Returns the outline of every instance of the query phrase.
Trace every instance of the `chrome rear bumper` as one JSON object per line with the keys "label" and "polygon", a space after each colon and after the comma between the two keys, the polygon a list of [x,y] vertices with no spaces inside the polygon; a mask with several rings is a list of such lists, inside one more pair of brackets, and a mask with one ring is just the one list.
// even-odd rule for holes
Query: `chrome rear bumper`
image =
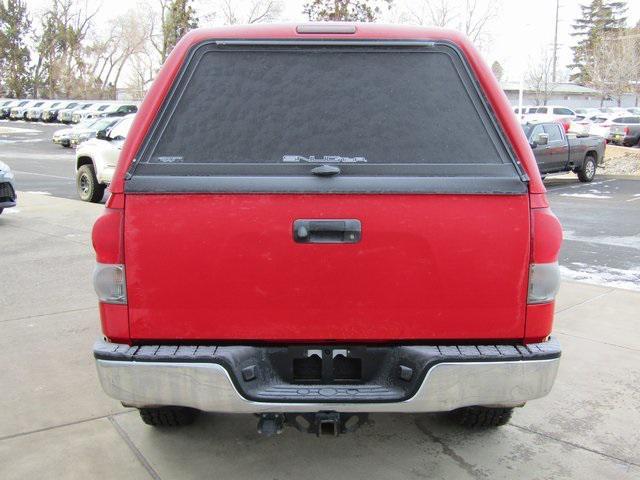
{"label": "chrome rear bumper", "polygon": [[[560,347],[556,340],[545,342],[544,354],[521,354],[517,357],[494,361],[468,361],[462,352],[457,360],[449,351],[446,357],[451,361],[440,361],[427,367],[426,373],[410,397],[399,401],[340,401],[337,395],[341,388],[330,385],[287,385],[289,393],[293,388],[299,392],[314,390],[314,401],[284,401],[274,398],[268,401],[256,401],[241,393],[229,372],[228,366],[213,362],[175,362],[166,356],[156,361],[137,361],[131,353],[128,359],[119,360],[112,352],[107,355],[102,354],[109,345],[99,341],[94,350],[99,378],[103,388],[107,394],[127,405],[141,407],[170,405],[190,407],[205,411],[232,413],[284,413],[330,411],[345,412],[440,412],[473,405],[496,406],[516,406],[549,393],[555,379],[559,363]],[[327,395],[328,402],[317,400],[318,396]],[[123,352],[129,347],[115,345]],[[531,349],[531,345],[517,349]],[[417,347],[437,349],[441,347]]]}

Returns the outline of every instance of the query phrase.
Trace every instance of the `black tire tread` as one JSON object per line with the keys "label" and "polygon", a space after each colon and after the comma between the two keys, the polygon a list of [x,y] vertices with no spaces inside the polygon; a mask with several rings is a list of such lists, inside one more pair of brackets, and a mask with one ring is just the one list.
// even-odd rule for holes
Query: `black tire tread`
{"label": "black tire tread", "polygon": [[593,178],[589,179],[586,175],[584,166],[586,162],[587,162],[589,158],[594,164],[594,168],[597,168],[597,162],[593,155],[590,154],[585,157],[582,168],[580,168],[577,172],[578,178],[581,182],[586,183],[591,182],[595,177],[595,172]]}
{"label": "black tire tread", "polygon": [[[97,203],[102,200],[106,187],[104,184],[100,184],[97,179],[93,165],[85,164],[80,167],[77,172],[76,181],[78,193],[81,199],[93,203]],[[79,184],[81,175],[85,174],[89,176],[91,180],[91,188],[87,198],[83,198],[81,194]]]}
{"label": "black tire tread", "polygon": [[140,408],[139,411],[141,418],[145,424],[158,427],[176,427],[190,425],[195,419],[197,414],[197,410],[185,407],[176,407],[168,406],[166,407]]}
{"label": "black tire tread", "polygon": [[513,413],[513,408],[489,407],[474,406],[457,409],[449,413],[454,421],[464,427],[474,429],[482,429],[502,426],[508,423]]}

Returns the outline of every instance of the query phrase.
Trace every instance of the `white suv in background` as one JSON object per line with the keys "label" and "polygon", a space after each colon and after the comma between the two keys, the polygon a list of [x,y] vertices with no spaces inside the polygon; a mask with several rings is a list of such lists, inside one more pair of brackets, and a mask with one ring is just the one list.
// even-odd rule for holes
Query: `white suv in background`
{"label": "white suv in background", "polygon": [[564,126],[566,131],[571,123],[577,116],[574,111],[566,107],[555,105],[548,105],[544,106],[539,106],[534,109],[530,109],[529,113],[525,115],[526,122],[534,123],[549,122],[555,122],[562,123]]}
{"label": "white suv in background", "polygon": [[76,182],[78,194],[81,200],[96,203],[101,201],[105,190],[111,180],[117,164],[119,155],[134,118],[135,113],[124,117],[108,129],[98,131],[96,137],[81,143],[76,150]]}

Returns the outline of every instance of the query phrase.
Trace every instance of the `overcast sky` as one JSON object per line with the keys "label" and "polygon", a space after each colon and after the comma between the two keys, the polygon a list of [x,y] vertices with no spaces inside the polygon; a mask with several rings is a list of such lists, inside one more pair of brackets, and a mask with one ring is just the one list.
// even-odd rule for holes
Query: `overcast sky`
{"label": "overcast sky", "polygon": [[[546,46],[552,45],[554,33],[555,0],[477,0],[481,2],[486,1],[499,6],[495,19],[487,29],[489,39],[483,47],[483,53],[487,62],[499,61],[504,67],[506,79],[515,81],[519,79],[521,69],[526,69],[531,60]],[[570,47],[575,42],[570,34],[572,21],[580,15],[579,5],[590,3],[590,0],[560,0],[560,20],[558,32],[558,40],[560,45],[558,66],[559,72],[570,62],[572,57]],[[125,12],[134,4],[136,0],[103,0],[100,22],[112,16]],[[282,0],[283,5],[282,20],[295,22],[307,20],[302,13],[303,0]],[[640,0],[627,0],[629,25],[635,25],[640,19]],[[27,0],[27,4],[34,13],[48,4],[48,0]],[[214,5],[217,0],[196,0],[196,5],[203,9],[208,5]],[[400,11],[407,3],[416,2],[421,0],[394,0]],[[99,4],[101,0],[86,0],[89,5]],[[449,2],[462,4],[465,0],[449,0]],[[155,0],[146,0],[151,4]],[[386,20],[395,18],[391,15]]]}

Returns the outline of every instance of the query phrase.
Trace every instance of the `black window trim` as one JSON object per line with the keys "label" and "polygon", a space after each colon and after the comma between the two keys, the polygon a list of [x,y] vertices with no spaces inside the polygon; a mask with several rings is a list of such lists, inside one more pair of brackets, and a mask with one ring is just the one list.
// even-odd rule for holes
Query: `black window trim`
{"label": "black window trim", "polygon": [[[280,193],[296,192],[317,193],[401,193],[405,191],[416,193],[448,193],[447,182],[452,186],[451,193],[465,193],[522,194],[528,191],[528,177],[499,124],[492,106],[484,94],[462,53],[456,45],[447,41],[361,40],[293,40],[209,39],[193,46],[186,57],[134,158],[125,176],[125,189],[127,193],[219,192],[245,191],[259,193],[265,192]],[[431,48],[439,46],[448,47],[456,56],[466,75],[461,80],[466,88],[472,87],[477,97],[470,95],[475,107],[483,109],[491,124],[487,129],[492,141],[501,143],[495,148],[502,148],[508,161],[502,164],[478,164],[474,165],[515,168],[516,175],[511,178],[498,175],[494,176],[489,172],[475,176],[455,176],[445,175],[432,177],[356,175],[343,175],[339,177],[325,178],[318,182],[308,174],[299,176],[209,176],[204,172],[197,176],[174,173],[169,175],[146,175],[136,172],[140,161],[153,146],[153,141],[159,128],[166,128],[166,122],[160,122],[170,108],[175,108],[184,90],[178,91],[196,70],[192,66],[192,59],[201,51],[211,45],[220,46],[285,46],[404,47]],[[452,168],[451,164],[422,165],[422,175],[441,167]],[[190,179],[188,191],[181,186],[186,178]],[[287,180],[291,183],[302,182],[303,188],[287,184]],[[313,184],[317,189],[303,190]],[[228,163],[228,170],[233,170],[234,166]],[[264,179],[264,186],[260,185],[259,179]],[[290,165],[289,167],[298,168],[302,165]],[[357,165],[349,165],[350,170]],[[245,183],[251,186],[248,191]],[[145,168],[152,164],[146,163]]]}

